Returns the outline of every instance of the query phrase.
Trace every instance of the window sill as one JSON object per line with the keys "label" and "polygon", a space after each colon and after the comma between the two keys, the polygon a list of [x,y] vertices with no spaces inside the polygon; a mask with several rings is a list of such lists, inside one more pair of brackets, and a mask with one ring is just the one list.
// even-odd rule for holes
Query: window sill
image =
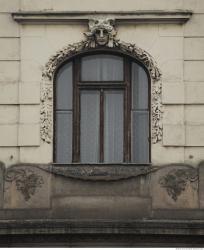
{"label": "window sill", "polygon": [[49,167],[48,171],[52,173],[57,175],[61,175],[67,177],[75,178],[84,180],[95,181],[111,181],[116,180],[125,179],[138,176],[141,175],[146,175],[156,170],[150,164],[96,164],[80,164],[76,163],[70,164],[58,164],[54,163]]}

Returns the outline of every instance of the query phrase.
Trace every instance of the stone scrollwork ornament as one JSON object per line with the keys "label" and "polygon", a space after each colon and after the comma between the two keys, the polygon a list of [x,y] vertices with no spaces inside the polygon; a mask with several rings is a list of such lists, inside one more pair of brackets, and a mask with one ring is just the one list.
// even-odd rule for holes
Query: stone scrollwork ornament
{"label": "stone scrollwork ornament", "polygon": [[43,77],[41,89],[41,139],[47,143],[51,143],[52,139],[52,129],[53,95],[53,77],[56,70],[61,64],[63,62],[75,55],[96,48],[100,47],[109,48],[113,48],[124,53],[129,55],[142,63],[146,67],[149,72],[151,79],[152,83],[151,94],[152,98],[151,102],[152,108],[151,112],[152,114],[152,129],[151,134],[153,143],[156,143],[162,139],[162,125],[161,121],[162,115],[161,92],[162,91],[161,78],[161,73],[157,66],[157,64],[149,53],[133,44],[123,42],[115,38],[117,33],[114,24],[114,20],[110,19],[99,19],[95,20],[89,20],[89,31],[85,33],[86,39],[78,43],[70,44],[66,46],[51,57],[45,66],[43,73]]}

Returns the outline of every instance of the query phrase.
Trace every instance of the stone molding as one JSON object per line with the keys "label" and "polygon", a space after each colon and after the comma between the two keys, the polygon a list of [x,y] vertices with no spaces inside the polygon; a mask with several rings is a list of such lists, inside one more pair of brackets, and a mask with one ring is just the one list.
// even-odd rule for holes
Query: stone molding
{"label": "stone molding", "polygon": [[0,220],[0,235],[11,234],[22,234],[26,235],[31,234],[91,234],[115,234],[113,235],[121,234],[119,235],[128,234],[143,235],[148,234],[171,235],[175,236],[178,235],[204,235],[204,219],[196,220],[188,219],[184,220],[180,219],[175,220],[171,219],[170,220],[164,219],[142,219],[132,220],[127,221],[111,220],[107,221],[93,220],[84,220],[54,219],[50,219],[42,220],[37,219],[17,220]]}
{"label": "stone molding", "polygon": [[83,11],[49,12],[48,11],[42,12],[28,12],[24,11],[20,12],[16,12],[12,14],[14,20],[20,23],[25,24],[33,24],[37,23],[44,24],[51,24],[55,23],[59,24],[84,22],[88,22],[91,17],[91,19],[104,18],[108,18],[115,19],[117,23],[121,23],[125,22],[132,23],[184,23],[190,19],[192,12],[188,10],[162,11],[164,10],[152,10],[148,11]]}
{"label": "stone molding", "polygon": [[[61,64],[65,61],[69,59],[78,54],[89,51],[93,51],[97,49],[113,49],[119,52],[130,56],[134,58],[141,63],[148,71],[151,78],[152,85],[151,88],[152,91],[151,96],[152,100],[151,101],[152,105],[151,109],[152,117],[151,121],[152,125],[151,132],[152,139],[152,143],[156,143],[162,139],[162,125],[161,121],[162,117],[162,111],[161,94],[162,90],[161,77],[161,73],[156,63],[150,54],[136,45],[135,44],[127,43],[121,41],[115,38],[116,32],[114,24],[114,20],[110,19],[99,19],[95,20],[89,20],[89,32],[85,32],[86,39],[80,42],[68,45],[59,51],[51,57],[45,66],[42,76],[43,76],[41,87],[41,139],[48,143],[52,143],[52,121],[53,113],[53,82],[54,74]],[[96,31],[100,29],[106,31],[106,35],[104,35],[104,41],[97,40]]]}

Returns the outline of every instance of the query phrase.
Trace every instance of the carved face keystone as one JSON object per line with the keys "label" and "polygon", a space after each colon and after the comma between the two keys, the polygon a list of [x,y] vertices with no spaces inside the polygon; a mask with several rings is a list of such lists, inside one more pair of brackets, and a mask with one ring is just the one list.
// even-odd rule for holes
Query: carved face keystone
{"label": "carved face keystone", "polygon": [[102,28],[100,29],[98,29],[96,30],[94,36],[95,34],[95,40],[97,44],[101,46],[106,46],[104,45],[108,44],[109,40],[109,35],[107,30]]}

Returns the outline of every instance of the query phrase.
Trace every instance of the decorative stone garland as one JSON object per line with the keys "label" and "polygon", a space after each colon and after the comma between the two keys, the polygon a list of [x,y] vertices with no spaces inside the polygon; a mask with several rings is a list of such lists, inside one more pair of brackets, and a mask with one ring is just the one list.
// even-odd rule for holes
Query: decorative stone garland
{"label": "decorative stone garland", "polygon": [[[85,32],[86,39],[77,43],[67,45],[67,46],[60,50],[53,56],[49,60],[45,66],[42,76],[43,76],[41,88],[41,128],[40,132],[42,140],[48,143],[52,143],[53,125],[52,117],[53,107],[53,77],[56,70],[62,62],[77,54],[90,50],[90,49],[102,47],[105,48],[114,48],[129,55],[142,63],[146,67],[149,72],[152,82],[151,105],[152,103],[151,112],[152,120],[151,118],[152,126],[151,131],[152,143],[156,143],[162,139],[162,122],[161,124],[162,113],[161,94],[162,90],[161,77],[161,73],[158,68],[156,63],[150,54],[144,50],[138,47],[134,44],[126,43],[116,39],[116,31],[114,27],[114,20],[107,19],[103,20],[89,20],[89,32]],[[102,38],[97,36],[100,31],[102,35],[103,34]]]}

